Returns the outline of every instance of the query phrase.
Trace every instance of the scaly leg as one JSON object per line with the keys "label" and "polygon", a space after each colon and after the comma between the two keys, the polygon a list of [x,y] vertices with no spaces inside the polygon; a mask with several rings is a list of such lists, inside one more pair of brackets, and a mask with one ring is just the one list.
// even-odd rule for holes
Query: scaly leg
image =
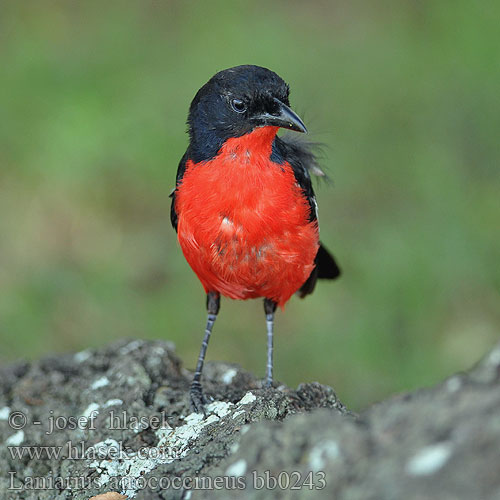
{"label": "scaly leg", "polygon": [[196,412],[201,412],[206,416],[204,405],[207,402],[202,390],[201,381],[201,376],[208,344],[212,330],[214,324],[220,307],[220,295],[216,292],[209,292],[207,295],[207,311],[208,313],[206,326],[203,341],[201,346],[195,373],[191,384],[190,393],[191,407]]}
{"label": "scaly leg", "polygon": [[266,383],[266,387],[272,387],[273,379],[273,338],[274,316],[277,305],[276,302],[266,298],[264,300],[264,308],[266,315],[267,337],[267,364]]}

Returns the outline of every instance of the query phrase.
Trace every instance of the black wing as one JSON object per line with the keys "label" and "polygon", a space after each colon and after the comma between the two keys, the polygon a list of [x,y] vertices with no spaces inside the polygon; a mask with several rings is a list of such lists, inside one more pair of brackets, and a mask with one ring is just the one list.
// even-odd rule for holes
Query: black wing
{"label": "black wing", "polygon": [[[311,180],[310,171],[320,175],[324,175],[318,165],[316,157],[311,150],[311,145],[294,140],[287,137],[284,138],[276,137],[273,146],[271,158],[275,163],[281,163],[288,162],[292,168],[297,182],[304,191],[310,206],[310,221],[317,220],[317,205]],[[315,267],[306,281],[298,291],[299,296],[302,298],[313,292],[317,279],[335,279],[340,276],[341,272],[339,267],[335,259],[321,243],[315,259]]]}
{"label": "black wing", "polygon": [[273,162],[280,164],[287,162],[291,165],[297,182],[304,191],[310,206],[310,221],[317,220],[317,206],[311,180],[309,169],[317,164],[315,156],[307,145],[293,141],[288,137],[282,138],[276,137],[273,143],[271,158]]}
{"label": "black wing", "polygon": [[177,233],[178,216],[175,210],[175,194],[178,186],[182,180],[186,167],[186,163],[188,155],[187,151],[182,158],[178,166],[176,177],[176,186],[171,193],[170,197],[172,200],[171,204],[170,217],[172,226]]}

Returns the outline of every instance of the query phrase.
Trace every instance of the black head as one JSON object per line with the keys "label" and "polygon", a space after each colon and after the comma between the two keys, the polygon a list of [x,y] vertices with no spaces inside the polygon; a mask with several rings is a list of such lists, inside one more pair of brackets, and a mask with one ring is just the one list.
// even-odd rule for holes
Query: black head
{"label": "black head", "polygon": [[188,119],[190,139],[190,155],[194,161],[207,160],[215,155],[227,138],[244,136],[257,127],[270,126],[281,127],[306,133],[306,127],[301,120],[289,107],[289,87],[277,74],[265,68],[251,65],[243,65],[224,70],[216,74],[200,89],[191,103]]}

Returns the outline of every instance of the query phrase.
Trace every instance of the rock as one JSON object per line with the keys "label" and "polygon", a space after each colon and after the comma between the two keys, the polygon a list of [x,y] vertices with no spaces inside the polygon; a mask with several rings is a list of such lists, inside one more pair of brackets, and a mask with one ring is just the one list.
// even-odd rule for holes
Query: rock
{"label": "rock", "polygon": [[116,492],[109,492],[94,496],[89,499],[91,500],[127,500],[127,497]]}
{"label": "rock", "polygon": [[500,499],[500,477],[496,468],[500,461],[500,345],[468,373],[457,374],[435,387],[390,398],[357,415],[346,410],[332,389],[317,383],[301,384],[295,391],[285,386],[265,390],[260,380],[229,363],[207,363],[203,386],[213,401],[207,407],[207,418],[190,411],[188,393],[191,375],[181,364],[169,342],[123,341],[101,349],[50,357],[34,363],[19,363],[0,370],[0,467],[0,498],[84,500],[102,494],[138,499],[237,498],[259,499],[280,498],[318,498],[346,500]]}

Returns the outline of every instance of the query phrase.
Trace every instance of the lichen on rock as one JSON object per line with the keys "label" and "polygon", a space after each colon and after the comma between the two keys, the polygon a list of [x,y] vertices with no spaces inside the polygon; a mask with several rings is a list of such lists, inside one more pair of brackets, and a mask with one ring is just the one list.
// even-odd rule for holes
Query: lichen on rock
{"label": "lichen on rock", "polygon": [[205,391],[213,400],[207,407],[207,417],[190,411],[188,392],[191,374],[182,367],[171,343],[133,340],[75,354],[52,356],[33,363],[19,363],[2,368],[0,375],[0,498],[86,500],[97,495],[108,495],[102,498],[169,499],[206,498],[221,499],[318,498],[346,500],[415,499],[500,499],[500,477],[489,472],[492,464],[499,462],[500,430],[497,416],[500,410],[500,345],[468,373],[454,375],[437,386],[388,399],[355,416],[344,407],[331,388],[317,383],[301,384],[295,391],[282,385],[272,389],[263,389],[261,380],[229,363],[207,363],[204,378]]}

